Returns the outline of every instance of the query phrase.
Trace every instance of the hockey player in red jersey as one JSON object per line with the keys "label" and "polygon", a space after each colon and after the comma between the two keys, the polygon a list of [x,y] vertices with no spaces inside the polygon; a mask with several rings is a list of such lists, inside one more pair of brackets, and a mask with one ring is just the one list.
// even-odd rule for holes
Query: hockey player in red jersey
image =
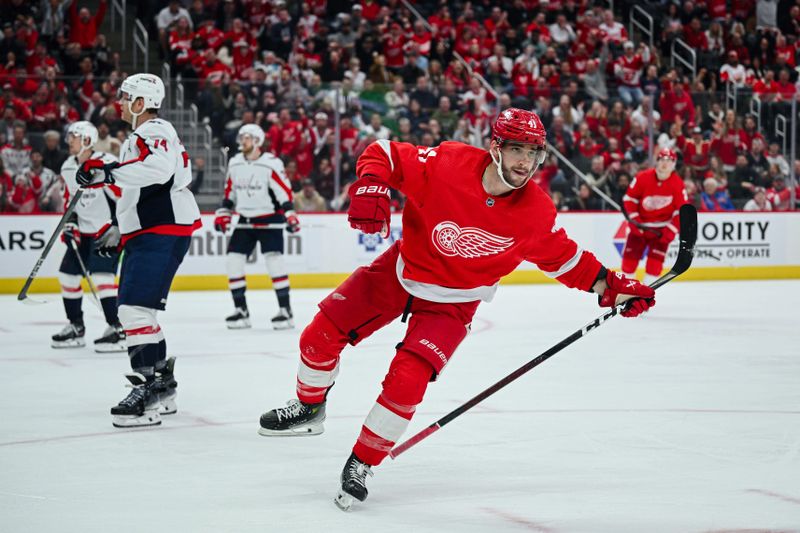
{"label": "hockey player in red jersey", "polygon": [[335,501],[343,509],[367,497],[365,478],[385,457],[404,432],[429,383],[438,378],[469,331],[471,320],[480,302],[492,300],[500,279],[526,260],[533,262],[547,275],[570,287],[600,294],[600,306],[613,306],[620,294],[634,298],[622,315],[635,317],[654,305],[654,290],[603,267],[591,252],[582,250],[556,223],[556,210],[548,195],[529,180],[546,156],[545,129],[536,113],[518,109],[506,109],[495,122],[489,151],[452,141],[431,148],[379,139],[367,148],[357,162],[357,181],[350,186],[349,225],[366,233],[388,233],[390,220],[390,188],[400,189],[408,199],[403,215],[403,237],[367,267],[361,267],[319,304],[320,310],[301,334],[296,400],[261,415],[261,435],[313,435],[322,433],[326,398],[339,370],[340,353],[347,344],[354,346],[401,315],[408,328],[394,356],[380,394],[365,423],[341,475],[341,487]]}
{"label": "hockey player in red jersey", "polygon": [[634,277],[638,264],[647,248],[648,249],[644,282],[648,285],[660,276],[668,247],[680,230],[679,210],[688,200],[683,181],[675,171],[676,154],[670,149],[663,149],[658,153],[655,168],[644,170],[637,174],[628,189],[624,197],[624,207],[631,220],[628,224],[629,230],[623,254],[621,269],[627,277]]}

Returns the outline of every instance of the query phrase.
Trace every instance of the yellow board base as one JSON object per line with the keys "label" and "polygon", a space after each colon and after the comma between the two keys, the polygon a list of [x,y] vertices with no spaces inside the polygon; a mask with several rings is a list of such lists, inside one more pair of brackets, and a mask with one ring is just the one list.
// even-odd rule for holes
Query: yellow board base
{"label": "yellow board base", "polygon": [[[800,279],[800,265],[796,266],[722,267],[693,268],[680,277],[678,281],[796,279]],[[228,284],[226,275],[178,275],[172,285],[172,290],[228,290]],[[322,273],[318,274],[290,274],[291,288],[333,288],[347,278],[348,274]],[[514,271],[500,281],[503,285],[522,284],[558,283],[552,279],[547,277],[539,271]],[[59,293],[60,288],[57,278],[39,278],[33,282],[30,293]],[[0,278],[0,294],[18,294],[26,279],[20,278]],[[272,285],[267,275],[247,275],[248,289],[270,289]],[[641,269],[637,273],[640,280],[645,273]],[[84,281],[84,290],[89,291]]]}

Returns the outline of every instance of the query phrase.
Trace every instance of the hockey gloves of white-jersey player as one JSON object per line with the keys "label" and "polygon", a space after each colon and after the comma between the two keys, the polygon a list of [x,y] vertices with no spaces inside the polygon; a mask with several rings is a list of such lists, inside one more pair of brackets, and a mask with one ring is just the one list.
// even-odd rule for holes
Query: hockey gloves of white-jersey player
{"label": "hockey gloves of white-jersey player", "polygon": [[286,221],[286,231],[293,234],[300,231],[300,224],[297,216],[294,211],[289,211],[285,213]]}
{"label": "hockey gloves of white-jersey player", "polygon": [[110,258],[119,253],[120,251],[121,234],[117,225],[109,225],[106,230],[97,237],[96,242],[96,248],[95,253],[101,257]]}
{"label": "hockey gloves of white-jersey player", "polygon": [[[111,171],[119,166],[119,162],[114,162],[108,163],[100,159],[89,159],[80,165],[76,173],[76,180],[82,188],[90,188],[101,187],[107,184],[113,184],[114,180]],[[96,172],[102,170],[102,179],[96,178]]]}
{"label": "hockey gloves of white-jersey player", "polygon": [[[627,301],[627,304],[620,314],[625,317],[635,317],[645,312],[655,305],[655,291],[650,287],[641,283],[635,279],[625,277],[623,273],[612,271],[602,267],[596,280],[605,280],[606,286],[604,291],[599,297],[599,306],[604,307],[614,307],[623,301]],[[624,298],[618,302],[618,297]]]}
{"label": "hockey gloves of white-jersey player", "polygon": [[66,222],[62,229],[61,237],[61,241],[69,246],[69,240],[74,241],[76,245],[80,245],[81,239],[81,233],[80,233],[76,216],[73,216]]}
{"label": "hockey gloves of white-jersey player", "polygon": [[232,218],[232,214],[231,210],[227,207],[220,207],[215,211],[214,228],[217,232],[226,233],[228,228],[231,224]]}
{"label": "hockey gloves of white-jersey player", "polygon": [[390,224],[390,187],[377,181],[371,176],[367,175],[360,178],[353,183],[349,188],[350,204],[348,211],[348,221],[352,227],[368,234],[379,233],[385,238],[388,236]]}

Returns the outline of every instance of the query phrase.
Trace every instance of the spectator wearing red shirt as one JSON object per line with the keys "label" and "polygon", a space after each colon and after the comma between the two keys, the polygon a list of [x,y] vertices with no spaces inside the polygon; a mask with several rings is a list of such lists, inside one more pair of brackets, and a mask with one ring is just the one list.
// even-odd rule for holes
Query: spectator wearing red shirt
{"label": "spectator wearing red shirt", "polygon": [[225,34],[215,26],[215,20],[211,17],[206,17],[201,23],[195,34],[203,40],[207,45],[209,47],[216,51],[218,51],[220,47],[223,43],[225,38]]}
{"label": "spectator wearing red shirt", "polygon": [[93,47],[107,8],[107,0],[100,0],[97,13],[93,16],[88,8],[85,7],[78,9],[78,0],[73,0],[70,5],[69,9],[70,31],[70,42],[75,42],[79,43],[82,49],[89,49]]}
{"label": "spectator wearing red shirt", "polygon": [[8,204],[11,212],[22,213],[37,213],[39,212],[37,195],[32,186],[26,174],[21,173],[14,177],[13,185],[8,194]]}
{"label": "spectator wearing red shirt", "polygon": [[202,57],[203,61],[196,66],[199,75],[201,87],[207,84],[220,84],[230,77],[231,73],[231,69],[225,64],[218,60],[216,53],[213,49],[207,49]]}
{"label": "spectator wearing red shirt", "polygon": [[752,115],[748,114],[744,120],[744,127],[740,131],[740,141],[745,151],[750,151],[752,147],[752,143],[754,139],[760,139],[764,141],[763,135],[758,131],[756,121]]}
{"label": "spectator wearing red shirt", "polygon": [[374,21],[378,17],[381,7],[376,0],[361,0],[360,3],[362,10],[362,17],[366,20],[370,22]]}
{"label": "spectator wearing red shirt", "polygon": [[774,177],[772,186],[767,191],[767,198],[772,205],[774,211],[788,211],[790,208],[791,195],[790,191],[785,184],[785,178],[781,175]]}
{"label": "spectator wearing red shirt", "polygon": [[397,73],[404,65],[405,61],[405,56],[403,51],[406,40],[401,25],[395,22],[391,24],[389,33],[383,36],[383,54],[386,59],[386,68]]}
{"label": "spectator wearing red shirt", "polygon": [[684,164],[695,171],[695,176],[702,176],[704,172],[708,169],[709,163],[709,159],[711,148],[711,143],[702,137],[702,130],[700,126],[694,126],[691,131],[692,135],[690,140],[683,146],[684,160]]}
{"label": "spectator wearing red shirt", "polygon": [[795,47],[788,44],[784,35],[778,34],[776,38],[775,47],[775,59],[782,58],[786,65],[791,68],[796,68],[796,62]]}
{"label": "spectator wearing red shirt", "polygon": [[695,122],[695,106],[690,95],[682,83],[678,82],[672,84],[672,89],[663,91],[660,98],[660,105],[663,123],[671,123],[675,121],[676,117],[680,117],[685,122]]}
{"label": "spectator wearing red shirt", "polygon": [[697,17],[693,17],[689,23],[684,27],[683,32],[684,40],[688,46],[698,51],[708,51],[709,45],[706,35],[702,27],[700,19]]}
{"label": "spectator wearing red shirt", "polygon": [[643,42],[640,46],[639,53],[635,53],[633,41],[626,41],[623,46],[624,53],[614,64],[613,71],[618,83],[618,91],[620,96],[627,106],[638,106],[643,97],[643,92],[640,86],[640,79],[645,66],[650,60],[650,52],[648,47]]}
{"label": "spectator wearing red shirt", "polygon": [[712,153],[718,156],[722,162],[725,172],[732,172],[735,167],[737,154],[741,147],[740,129],[736,124],[736,116],[733,110],[727,110],[724,122],[717,122],[714,126],[715,133],[712,137],[712,142],[711,149]]}

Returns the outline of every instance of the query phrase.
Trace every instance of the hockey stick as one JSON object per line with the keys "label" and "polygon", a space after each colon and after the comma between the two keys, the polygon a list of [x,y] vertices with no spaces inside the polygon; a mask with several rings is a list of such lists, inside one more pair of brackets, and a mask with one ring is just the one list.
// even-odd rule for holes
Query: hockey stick
{"label": "hockey stick", "polygon": [[17,299],[25,303],[46,303],[44,302],[31,299],[28,295],[28,291],[41,266],[52,248],[57,238],[61,233],[67,221],[74,211],[83,193],[83,189],[78,189],[66,209],[54,231],[42,252],[20,292]]}
{"label": "hockey stick", "polygon": [[[397,446],[388,453],[392,460],[479,403],[590,332],[621,312],[626,307],[626,302],[621,302],[598,318],[587,324],[541,354],[432,424]],[[690,267],[694,254],[694,248],[697,235],[697,216],[696,209],[689,203],[680,208],[680,222],[681,226],[679,251],[675,263],[669,272],[662,276],[650,285],[653,289],[657,289],[686,271]]]}
{"label": "hockey stick", "polygon": [[69,239],[72,249],[76,256],[83,276],[87,282],[95,304],[102,312],[103,310],[97,291],[80,254],[78,246],[73,239]]}

